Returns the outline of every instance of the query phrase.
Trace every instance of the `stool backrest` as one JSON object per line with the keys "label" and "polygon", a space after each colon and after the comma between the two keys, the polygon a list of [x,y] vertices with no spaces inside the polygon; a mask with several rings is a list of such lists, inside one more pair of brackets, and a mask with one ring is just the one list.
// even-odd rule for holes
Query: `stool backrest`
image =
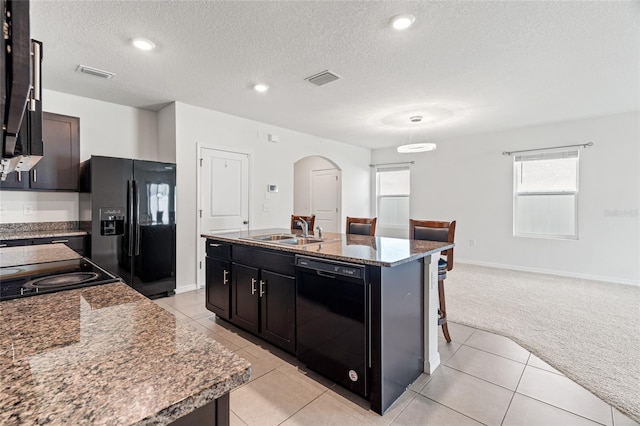
{"label": "stool backrest", "polygon": [[315,219],[315,215],[307,216],[295,215],[291,215],[291,222],[290,229],[295,230],[302,230],[302,226],[297,223],[298,222],[302,219],[306,221],[309,225],[309,233],[313,233],[314,229]]}
{"label": "stool backrest", "polygon": [[[454,243],[456,221],[446,222],[440,221],[418,220],[410,219],[409,232],[409,239],[436,241]],[[453,247],[441,253],[446,256],[447,264],[447,270],[451,270],[453,267]]]}
{"label": "stool backrest", "polygon": [[346,217],[346,234],[352,234],[367,235],[374,236],[376,226],[377,218],[362,218]]}

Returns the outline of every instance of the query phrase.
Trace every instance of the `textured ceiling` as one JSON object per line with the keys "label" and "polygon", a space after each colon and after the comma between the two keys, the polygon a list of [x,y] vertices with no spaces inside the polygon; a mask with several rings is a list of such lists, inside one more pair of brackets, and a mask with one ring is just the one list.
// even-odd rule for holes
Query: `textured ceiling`
{"label": "textured ceiling", "polygon": [[[405,143],[411,129],[436,141],[481,132],[639,110],[640,80],[639,2],[535,1],[404,2],[394,1],[122,1],[32,1],[32,36],[44,42],[43,86],[49,89],[130,106],[153,109],[174,100],[374,149]],[[389,28],[389,18],[400,13],[412,13],[417,17],[414,26],[402,33]],[[303,79],[328,68],[344,78],[319,88]],[[79,63],[117,73],[113,80],[104,80],[75,72]],[[138,51],[127,43],[135,35],[152,39],[159,47],[149,54]],[[257,81],[272,86],[267,94],[258,94],[250,88]],[[411,126],[409,116],[424,115],[423,123]]]}

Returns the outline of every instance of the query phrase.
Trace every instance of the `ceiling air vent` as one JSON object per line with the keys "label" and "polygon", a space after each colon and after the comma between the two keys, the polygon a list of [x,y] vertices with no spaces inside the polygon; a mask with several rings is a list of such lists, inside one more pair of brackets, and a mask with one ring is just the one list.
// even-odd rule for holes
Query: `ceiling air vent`
{"label": "ceiling air vent", "polygon": [[334,73],[328,70],[324,71],[304,79],[318,86],[321,86],[332,82],[337,80],[341,78],[341,77]]}
{"label": "ceiling air vent", "polygon": [[77,68],[77,71],[83,73],[106,79],[111,79],[117,74],[110,72],[91,67],[83,65],[79,65]]}

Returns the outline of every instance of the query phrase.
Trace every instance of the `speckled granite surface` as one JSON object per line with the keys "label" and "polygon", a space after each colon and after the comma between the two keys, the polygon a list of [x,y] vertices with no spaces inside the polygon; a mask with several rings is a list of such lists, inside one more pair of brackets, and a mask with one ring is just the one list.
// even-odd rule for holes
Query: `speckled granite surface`
{"label": "speckled granite surface", "polygon": [[21,246],[0,248],[0,267],[6,267],[51,262],[61,260],[77,259],[83,257],[63,244],[47,244],[43,245]]}
{"label": "speckled granite surface", "polygon": [[69,221],[67,222],[46,222],[20,223],[0,224],[0,240],[14,240],[19,239],[42,238],[86,235],[87,232],[79,229],[79,222],[75,221]]}
{"label": "speckled granite surface", "polygon": [[210,402],[250,379],[250,364],[216,342],[202,335],[188,325],[177,323],[175,317],[122,283],[104,285],[0,302],[0,425],[129,425],[161,425],[166,424]]}
{"label": "speckled granite surface", "polygon": [[227,242],[267,248],[349,262],[379,266],[392,267],[424,257],[451,248],[453,244],[439,242],[402,239],[372,236],[350,235],[324,232],[323,238],[326,242],[302,246],[294,246],[283,244],[251,240],[246,238],[254,236],[279,233],[290,234],[290,229],[262,229],[260,230],[246,231],[230,233],[207,233],[200,236]]}

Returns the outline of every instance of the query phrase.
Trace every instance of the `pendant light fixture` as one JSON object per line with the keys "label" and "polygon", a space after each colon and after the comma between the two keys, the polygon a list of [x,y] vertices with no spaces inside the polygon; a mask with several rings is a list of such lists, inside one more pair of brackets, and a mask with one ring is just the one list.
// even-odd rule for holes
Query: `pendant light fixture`
{"label": "pendant light fixture", "polygon": [[[409,138],[409,143],[404,145],[398,146],[397,151],[399,153],[413,153],[431,151],[436,149],[436,144],[427,142],[419,143],[412,143],[413,134],[413,130],[412,128]],[[422,121],[422,116],[413,116],[409,118],[411,123],[418,123]]]}

